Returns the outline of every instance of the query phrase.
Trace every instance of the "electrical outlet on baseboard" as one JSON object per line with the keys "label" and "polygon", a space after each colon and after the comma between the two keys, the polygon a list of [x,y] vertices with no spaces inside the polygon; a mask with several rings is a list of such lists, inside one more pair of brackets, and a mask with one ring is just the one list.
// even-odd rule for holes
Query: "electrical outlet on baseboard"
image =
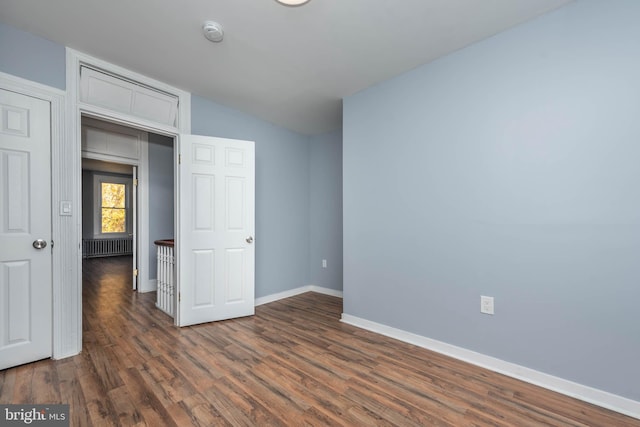
{"label": "electrical outlet on baseboard", "polygon": [[324,259],[322,261],[322,268],[327,268],[327,261],[328,260]]}

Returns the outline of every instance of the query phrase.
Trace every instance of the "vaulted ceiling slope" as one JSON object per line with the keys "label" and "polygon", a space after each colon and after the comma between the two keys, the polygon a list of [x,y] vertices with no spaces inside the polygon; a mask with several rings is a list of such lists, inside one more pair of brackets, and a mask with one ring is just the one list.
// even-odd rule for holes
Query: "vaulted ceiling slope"
{"label": "vaulted ceiling slope", "polygon": [[[301,7],[285,7],[273,0],[108,0],[0,0],[0,21],[4,23],[159,80],[300,133],[314,135],[341,128],[341,99],[367,87],[509,28],[565,4],[571,0],[314,0]],[[222,43],[212,44],[202,36],[201,26],[205,20],[215,20],[223,25],[226,37]]]}

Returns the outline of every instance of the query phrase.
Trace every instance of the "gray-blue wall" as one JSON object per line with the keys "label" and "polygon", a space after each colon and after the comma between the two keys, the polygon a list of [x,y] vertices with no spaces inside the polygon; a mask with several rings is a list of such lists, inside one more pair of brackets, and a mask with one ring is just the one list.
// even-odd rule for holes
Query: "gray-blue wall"
{"label": "gray-blue wall", "polygon": [[[640,401],[640,190],[640,2],[633,0],[582,0],[347,98],[344,104],[344,311],[349,314],[436,339]],[[480,314],[480,295],[495,296],[495,316]]]}
{"label": "gray-blue wall", "polygon": [[309,211],[310,202],[309,185],[310,142],[309,137],[292,132],[192,94],[192,133],[196,134],[255,141],[256,169],[256,233],[255,237],[256,251],[256,298],[292,289],[309,284],[309,254],[310,250]]}
{"label": "gray-blue wall", "polygon": [[0,23],[0,71],[64,90],[66,86],[65,74],[65,47],[55,43],[7,25]]}
{"label": "gray-blue wall", "polygon": [[[341,291],[343,274],[342,260],[342,131],[338,131],[310,138],[309,188],[310,200],[310,283],[314,285]],[[322,264],[323,259],[327,260],[327,267],[323,269]]]}
{"label": "gray-blue wall", "polygon": [[[260,297],[310,284],[341,290],[341,237],[340,190],[340,134],[334,133],[313,138],[292,132],[195,95],[192,98],[192,132],[199,134],[256,141],[256,296]],[[65,47],[6,25],[0,23],[0,71],[62,89],[65,87]],[[153,183],[155,147],[150,143],[150,178]],[[328,259],[328,268],[318,272],[317,267],[322,259]],[[152,187],[149,192],[154,210],[154,191],[166,191]],[[313,256],[314,268],[310,269],[310,256]],[[150,223],[152,240],[155,225]],[[153,265],[155,251],[151,251],[151,261]],[[163,204],[163,196],[159,196],[158,203]],[[321,229],[319,224],[326,226],[326,232]],[[152,268],[151,279],[156,274]]]}
{"label": "gray-blue wall", "polygon": [[157,279],[157,256],[156,247],[153,242],[162,239],[175,238],[174,231],[174,163],[173,138],[151,133],[148,136],[149,185],[148,189],[149,205],[149,279]]}

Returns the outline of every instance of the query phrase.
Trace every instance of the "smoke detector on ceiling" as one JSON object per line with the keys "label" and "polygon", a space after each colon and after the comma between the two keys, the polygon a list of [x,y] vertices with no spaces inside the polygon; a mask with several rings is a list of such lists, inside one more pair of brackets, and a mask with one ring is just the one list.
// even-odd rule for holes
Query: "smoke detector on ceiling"
{"label": "smoke detector on ceiling", "polygon": [[287,6],[300,6],[308,2],[310,0],[276,0],[277,2]]}
{"label": "smoke detector on ceiling", "polygon": [[221,24],[214,21],[205,21],[202,27],[203,31],[204,37],[213,42],[221,42],[224,37],[224,32]]}

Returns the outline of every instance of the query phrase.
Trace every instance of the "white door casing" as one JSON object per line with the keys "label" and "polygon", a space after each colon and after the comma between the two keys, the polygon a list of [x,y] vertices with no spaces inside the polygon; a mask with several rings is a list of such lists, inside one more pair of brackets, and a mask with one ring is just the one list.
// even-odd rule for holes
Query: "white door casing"
{"label": "white door casing", "polygon": [[181,326],[253,315],[255,310],[254,272],[255,256],[254,234],[255,226],[255,151],[254,142],[192,135],[180,135],[179,143],[180,161],[178,169],[179,192],[178,197],[179,233],[180,239],[177,245],[178,287],[177,324]]}
{"label": "white door casing", "polygon": [[138,226],[137,221],[138,176],[138,170],[137,166],[133,166],[132,169],[133,176],[132,177],[132,186],[130,190],[131,194],[131,221],[132,253],[133,253],[132,260],[132,269],[133,273],[132,282],[132,288],[134,291],[138,289],[138,277],[139,273],[138,264],[138,253],[137,255],[138,244],[137,240],[138,236],[137,230]]}
{"label": "white door casing", "polygon": [[[51,109],[50,102],[5,90],[0,90],[0,238],[2,242],[0,246],[0,369],[50,357],[52,353],[52,291],[51,218]],[[35,241],[47,243],[44,248],[36,249]]]}

